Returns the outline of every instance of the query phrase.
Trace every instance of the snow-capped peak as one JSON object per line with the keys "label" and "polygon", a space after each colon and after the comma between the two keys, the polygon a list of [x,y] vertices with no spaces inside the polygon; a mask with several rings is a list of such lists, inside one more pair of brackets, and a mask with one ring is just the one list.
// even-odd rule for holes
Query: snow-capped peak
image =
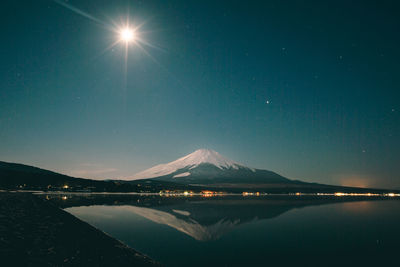
{"label": "snow-capped peak", "polygon": [[[157,177],[167,175],[173,173],[178,170],[189,167],[191,169],[196,167],[201,164],[206,163],[211,164],[221,169],[225,169],[232,168],[237,169],[240,167],[245,167],[239,163],[226,158],[221,155],[217,152],[213,150],[207,149],[199,149],[192,153],[167,164],[161,164],[136,174],[130,179],[140,179]],[[176,177],[181,177],[177,175]]]}
{"label": "snow-capped peak", "polygon": [[181,162],[185,164],[186,166],[191,165],[197,166],[198,165],[203,163],[207,163],[212,164],[216,166],[221,169],[224,168],[228,168],[232,167],[237,169],[237,165],[241,165],[240,164],[224,157],[217,152],[213,150],[207,149],[199,149],[192,153],[177,160],[173,162],[170,163],[172,163],[177,162],[175,163]]}

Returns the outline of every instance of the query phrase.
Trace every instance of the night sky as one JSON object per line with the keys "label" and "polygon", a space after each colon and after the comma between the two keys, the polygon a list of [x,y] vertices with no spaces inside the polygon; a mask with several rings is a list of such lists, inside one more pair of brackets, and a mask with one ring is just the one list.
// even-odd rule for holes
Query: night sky
{"label": "night sky", "polygon": [[[203,147],[213,149],[227,157],[252,167],[272,170],[290,178],[332,184],[400,188],[400,4],[395,1],[302,1],[171,1],[69,0],[75,11],[51,0],[25,1],[1,1],[0,16],[2,41],[0,45],[0,160],[28,164],[80,177],[101,178],[122,178],[157,164],[169,162]],[[125,45],[120,43],[108,49],[120,37],[106,25],[121,24],[129,16],[130,25],[142,25],[136,32],[144,42],[141,47],[129,44],[128,59],[125,65]]]}

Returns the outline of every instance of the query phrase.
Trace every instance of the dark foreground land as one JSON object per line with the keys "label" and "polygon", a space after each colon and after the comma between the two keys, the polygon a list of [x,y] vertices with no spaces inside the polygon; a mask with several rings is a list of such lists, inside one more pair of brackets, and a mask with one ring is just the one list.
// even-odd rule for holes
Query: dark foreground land
{"label": "dark foreground land", "polygon": [[14,193],[0,192],[0,266],[7,266],[154,266],[158,264],[127,246],[48,202],[29,193]]}

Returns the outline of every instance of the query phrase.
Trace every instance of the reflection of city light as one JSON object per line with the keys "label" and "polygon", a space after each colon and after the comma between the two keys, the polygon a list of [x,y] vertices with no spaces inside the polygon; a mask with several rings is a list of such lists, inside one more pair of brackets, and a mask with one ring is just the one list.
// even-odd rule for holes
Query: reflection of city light
{"label": "reflection of city light", "polygon": [[257,196],[259,196],[262,194],[259,192],[242,192],[242,196],[255,196],[253,195]]}
{"label": "reflection of city light", "polygon": [[62,200],[67,200],[68,199],[67,196],[62,196]]}
{"label": "reflection of city light", "polygon": [[[191,197],[195,196],[208,197],[215,197],[229,195],[255,196],[265,196],[269,193],[261,192],[250,192],[244,191],[241,193],[232,193],[222,192],[207,190],[203,190],[199,192],[190,191],[188,190],[184,191],[178,190],[161,190],[159,193],[160,196],[167,197]],[[328,193],[324,192],[312,193],[296,192],[291,193],[286,193],[278,194],[276,195],[299,196],[334,196],[341,197],[345,196],[350,197],[400,197],[400,193],[370,193],[372,192],[364,193],[356,193],[340,192]]]}
{"label": "reflection of city light", "polygon": [[197,194],[192,191],[183,191],[183,192],[179,190],[174,191],[170,190],[161,190],[159,193],[159,195],[165,197],[169,197],[174,196],[172,197],[186,196],[184,197],[191,196],[195,195]]}
{"label": "reflection of city light", "polygon": [[204,197],[211,197],[219,195],[219,193],[217,192],[207,190],[203,190],[202,192],[201,190],[201,196]]}
{"label": "reflection of city light", "polygon": [[68,189],[70,187],[68,185],[64,185],[63,188],[64,189]]}
{"label": "reflection of city light", "polygon": [[[333,194],[336,196],[369,196],[367,197],[376,196],[387,196],[387,194],[370,193],[347,193],[337,192]],[[328,194],[318,193],[318,195],[330,195]]]}

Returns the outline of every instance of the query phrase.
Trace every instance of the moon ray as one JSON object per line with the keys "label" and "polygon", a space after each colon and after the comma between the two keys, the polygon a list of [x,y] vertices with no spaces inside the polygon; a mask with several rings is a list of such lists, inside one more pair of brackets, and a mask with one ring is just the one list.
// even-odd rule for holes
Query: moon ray
{"label": "moon ray", "polygon": [[159,46],[157,46],[148,42],[142,38],[138,37],[135,37],[136,44],[140,43],[144,45],[158,50],[165,53],[168,52],[165,49]]}
{"label": "moon ray", "polygon": [[100,52],[99,55],[96,56],[92,58],[92,60],[96,60],[100,57],[105,54],[119,44],[121,42],[118,40],[114,42]]}
{"label": "moon ray", "polygon": [[138,41],[136,44],[143,52],[145,54],[154,62],[163,70],[179,84],[180,86],[185,87],[186,87],[182,81],[172,73],[169,71],[167,67],[166,67],[154,58]]}
{"label": "moon ray", "polygon": [[72,11],[77,14],[89,19],[100,24],[104,25],[105,26],[109,26],[106,24],[102,21],[96,18],[88,13],[81,10],[75,7],[60,0],[54,0],[54,2]]}

